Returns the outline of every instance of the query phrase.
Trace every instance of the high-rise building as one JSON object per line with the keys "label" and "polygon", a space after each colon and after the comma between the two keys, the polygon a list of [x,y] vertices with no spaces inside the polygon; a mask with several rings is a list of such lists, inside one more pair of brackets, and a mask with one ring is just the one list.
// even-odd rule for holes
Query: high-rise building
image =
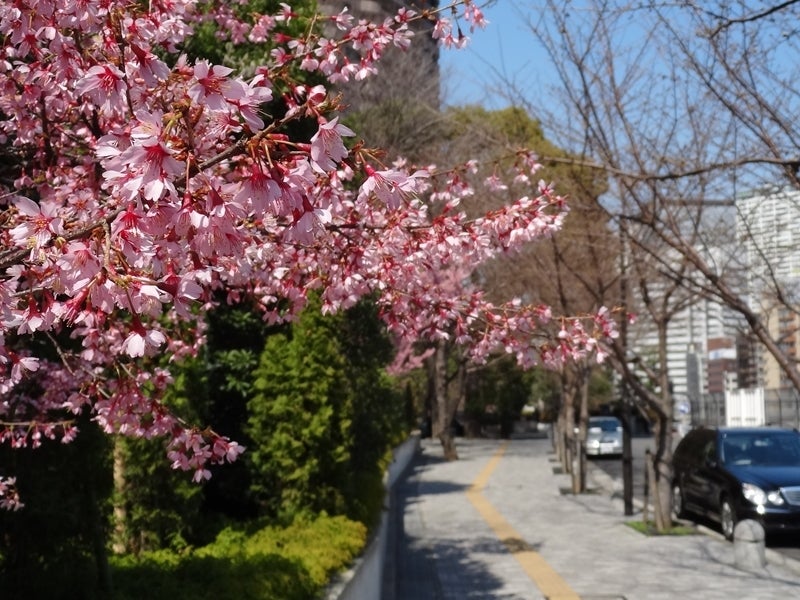
{"label": "high-rise building", "polygon": [[[738,321],[732,311],[717,301],[705,298],[699,298],[672,316],[668,324],[666,334],[667,368],[672,392],[677,404],[684,402],[696,407],[705,394],[723,391],[739,385],[738,341],[739,333]],[[631,345],[642,359],[655,365],[658,351],[658,331],[644,316],[637,323]]]}
{"label": "high-rise building", "polygon": [[[691,289],[683,288],[670,290],[676,284],[666,278],[660,287],[657,282],[649,282],[649,295],[657,307],[658,299],[669,293],[669,304],[663,307],[664,315],[670,315],[666,330],[667,373],[676,408],[684,417],[691,408],[691,417],[701,422],[711,410],[706,406],[709,394],[723,395],[725,391],[752,384],[751,353],[747,338],[742,334],[747,330],[741,316],[720,301]],[[735,236],[729,234],[735,227],[735,210],[732,202],[711,204],[700,212],[675,213],[676,218],[684,217],[687,235],[693,232],[697,242],[694,250],[722,277],[738,288],[741,277],[741,264]],[[635,337],[629,340],[630,345],[640,358],[658,370],[658,353],[659,334],[656,326],[642,309],[640,318],[632,330]],[[662,261],[671,256],[675,265],[680,265],[684,259],[680,254],[667,248],[661,255]],[[690,272],[686,276],[690,279],[703,277]]]}
{"label": "high-rise building", "polygon": [[800,271],[800,190],[768,189],[746,194],[735,201],[737,237],[745,254],[748,290],[754,307],[766,303],[777,286],[792,294],[795,299],[799,299]]}
{"label": "high-rise building", "polygon": [[[412,103],[422,102],[438,107],[440,78],[438,61],[439,55],[438,43],[432,36],[434,19],[422,18],[410,22],[410,28],[415,34],[410,48],[406,52],[391,47],[378,64],[378,76],[358,83],[360,96],[350,101],[371,105],[386,97],[402,95]],[[389,18],[394,17],[401,8],[411,9],[419,15],[424,15],[425,10],[436,10],[440,0],[318,0],[318,6],[324,14],[336,14],[346,8],[357,19],[363,19],[378,24]]]}
{"label": "high-rise building", "polygon": [[[737,236],[744,255],[748,303],[762,318],[773,339],[789,359],[795,361],[800,352],[800,317],[797,312],[800,307],[800,190],[770,188],[745,195],[736,199],[737,217]],[[758,384],[768,390],[780,390],[792,387],[776,359],[763,348],[758,347]]]}
{"label": "high-rise building", "polygon": [[[768,189],[747,194],[735,199],[729,218],[721,219],[723,235],[715,237],[719,246],[707,242],[703,249],[711,265],[724,265],[727,280],[744,295],[750,308],[761,317],[771,337],[789,360],[796,361],[800,352],[800,190]],[[721,394],[730,389],[762,387],[766,390],[786,390],[792,386],[776,359],[761,345],[755,343],[742,319],[725,306],[710,299],[699,298],[671,317],[667,333],[668,374],[676,403],[688,402],[694,407],[703,405],[702,398],[709,394]],[[655,356],[658,339],[656,329],[643,318],[633,346],[641,356]],[[736,238],[726,233],[735,228]]]}

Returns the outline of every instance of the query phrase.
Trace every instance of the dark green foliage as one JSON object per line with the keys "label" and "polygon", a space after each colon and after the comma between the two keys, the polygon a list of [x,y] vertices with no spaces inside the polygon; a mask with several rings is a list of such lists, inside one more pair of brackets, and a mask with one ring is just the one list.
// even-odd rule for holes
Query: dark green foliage
{"label": "dark green foliage", "polygon": [[[273,45],[269,40],[263,43],[247,43],[235,45],[229,42],[221,42],[217,35],[218,25],[214,20],[210,20],[196,26],[193,34],[184,45],[184,51],[192,62],[199,57],[208,60],[213,64],[224,64],[245,72],[252,68],[253,64],[266,62]],[[300,36],[310,28],[311,19],[317,12],[317,2],[312,0],[299,0],[291,3],[292,9],[297,15],[284,29],[289,35]],[[240,6],[236,5],[232,7],[239,17],[252,22],[252,15],[275,14],[281,10],[281,0],[251,0]],[[200,4],[199,10],[203,12],[207,8]]]}
{"label": "dark green foliage", "polygon": [[173,470],[166,458],[163,440],[154,440],[117,438],[125,468],[125,488],[116,492],[120,495],[119,500],[125,507],[126,519],[124,539],[120,541],[133,553],[161,548],[181,549],[188,544],[202,543],[206,532],[200,510],[202,499],[202,488],[192,482],[185,472]]}
{"label": "dark green foliage", "polygon": [[[205,379],[207,400],[201,409],[198,422],[211,424],[217,432],[239,442],[249,449],[253,446],[244,428],[248,418],[247,403],[253,392],[253,373],[264,345],[264,341],[270,330],[263,322],[258,311],[246,304],[232,305],[222,304],[208,315],[207,344],[204,353],[203,375]],[[246,465],[242,460],[211,469],[214,477],[203,486],[205,513],[209,515],[222,515],[238,519],[255,518],[257,511],[249,493],[250,475]]]}
{"label": "dark green foliage", "polygon": [[258,362],[258,358],[270,329],[263,323],[258,311],[249,305],[242,304],[232,306],[223,304],[208,314],[207,345],[205,351],[205,375],[208,379],[209,397],[208,414],[202,416],[209,419],[219,433],[234,436],[241,433],[246,414],[246,400],[252,393],[252,373]]}
{"label": "dark green foliage", "polygon": [[403,434],[403,398],[391,385],[383,369],[391,354],[391,347],[373,306],[364,303],[342,315],[328,316],[321,315],[319,301],[313,301],[288,334],[273,335],[268,339],[256,373],[255,393],[248,405],[250,414],[248,434],[255,444],[247,456],[253,472],[253,489],[266,515],[289,516],[304,511],[342,513],[368,523],[380,511],[383,498],[382,476],[387,451]]}
{"label": "dark green foliage", "polygon": [[[211,528],[214,522],[201,512],[203,488],[193,483],[187,473],[172,469],[166,455],[166,442],[163,438],[149,439],[134,439],[116,436],[114,454],[117,483],[114,499],[117,521],[114,528],[114,545],[135,553],[161,548],[177,548],[209,541],[217,533]],[[208,378],[205,361],[199,358],[192,358],[172,367],[175,381],[163,398],[166,405],[188,422],[202,422],[202,414],[207,412],[209,403]]]}
{"label": "dark green foliage", "polygon": [[519,367],[513,357],[505,355],[497,358],[474,374],[472,379],[473,383],[467,400],[466,413],[467,417],[475,420],[482,425],[499,425],[501,437],[507,438],[512,432],[514,422],[520,418],[522,408],[531,399],[531,377]]}
{"label": "dark green foliage", "polygon": [[348,433],[351,425],[352,407],[344,371],[344,361],[336,334],[336,319],[323,316],[312,308],[306,310],[292,329],[291,336],[280,334],[269,336],[256,373],[255,394],[249,404],[248,434],[255,444],[248,456],[254,472],[253,488],[268,514],[292,514],[305,508],[314,512],[324,510],[337,514],[344,510],[344,500],[339,486],[347,477],[347,468],[352,448]]}
{"label": "dark green foliage", "polygon": [[80,590],[79,598],[102,598],[108,585],[105,543],[109,507],[105,500],[111,492],[111,475],[107,438],[86,417],[79,421],[80,435],[70,444],[45,440],[39,449],[10,449],[6,446],[0,447],[0,463],[16,476],[25,507],[17,512],[0,511],[0,598],[26,598],[71,599],[76,597],[76,590]]}
{"label": "dark green foliage", "polygon": [[365,300],[345,313],[341,320],[339,336],[343,354],[346,358],[346,374],[352,399],[352,417],[351,432],[353,449],[349,469],[352,476],[349,489],[345,488],[346,495],[349,500],[347,515],[367,523],[371,522],[383,507],[383,474],[387,465],[388,451],[402,440],[411,428],[406,415],[406,398],[385,372],[385,366],[391,361],[394,349],[372,303]]}
{"label": "dark green foliage", "polygon": [[339,517],[323,516],[307,520],[299,519],[284,528],[266,527],[252,531],[240,529],[225,529],[209,546],[180,553],[165,551],[147,553],[137,558],[131,556],[114,558],[115,600],[177,600],[183,598],[198,600],[217,600],[223,598],[235,598],[239,600],[310,600],[317,598],[333,573],[346,568],[364,546],[367,531],[362,524]]}
{"label": "dark green foliage", "polygon": [[[117,523],[114,542],[131,552],[209,543],[224,524],[226,518],[244,519],[256,515],[248,493],[250,482],[246,466],[241,462],[214,468],[214,477],[202,487],[194,483],[185,472],[172,470],[167,459],[164,439],[136,440],[119,438],[118,443],[117,467],[122,469],[122,489],[117,489],[115,503],[124,510],[124,523]],[[223,305],[208,314],[207,343],[200,356],[171,366],[175,381],[165,395],[164,402],[187,422],[212,425],[216,431],[247,445],[243,424],[246,419],[246,402],[251,391],[253,370],[267,330],[257,313],[245,305],[233,306]]]}

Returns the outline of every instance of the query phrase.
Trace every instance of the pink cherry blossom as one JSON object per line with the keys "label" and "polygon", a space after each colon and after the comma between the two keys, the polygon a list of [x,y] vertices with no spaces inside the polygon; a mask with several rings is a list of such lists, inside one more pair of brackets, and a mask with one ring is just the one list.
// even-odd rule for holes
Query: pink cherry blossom
{"label": "pink cherry blossom", "polygon": [[[261,308],[266,323],[293,319],[313,289],[321,292],[326,313],[346,309],[367,295],[376,299],[384,319],[399,340],[449,339],[464,346],[472,361],[481,362],[497,351],[509,353],[525,366],[604,356],[603,341],[617,335],[611,311],[560,319],[547,308],[512,302],[494,305],[471,283],[470,268],[557,232],[568,209],[552,185],[534,180],[539,166],[533,154],[520,151],[512,168],[497,167],[486,183],[490,190],[523,191],[504,207],[469,220],[458,206],[477,189],[478,161],[445,166],[385,165],[358,143],[343,143],[355,133],[341,123],[343,106],[329,85],[372,77],[389,48],[405,49],[414,41],[411,23],[432,19],[434,37],[445,47],[465,45],[459,22],[480,29],[486,21],[473,0],[456,0],[420,14],[406,8],[380,23],[356,22],[347,11],[322,18],[333,24],[325,36],[291,33],[299,16],[285,2],[273,13],[238,16],[231,4],[214,0],[202,11],[193,0],[75,2],[71,0],[40,0],[0,4],[0,33],[5,41],[0,63],[0,141],[15,151],[14,177],[0,183],[3,250],[0,254],[0,442],[15,448],[35,447],[53,439],[68,444],[78,433],[73,417],[85,411],[109,434],[166,438],[169,463],[201,482],[209,478],[211,465],[234,461],[245,449],[206,426],[185,422],[162,402],[171,380],[169,370],[155,369],[148,357],[162,352],[176,361],[197,354],[205,340],[204,313],[218,302],[248,301]],[[194,28],[211,20],[218,24],[219,44],[270,43],[261,63],[242,72],[178,54]],[[20,507],[13,472],[0,472],[0,508]],[[314,119],[319,124],[311,140],[290,138],[295,123]],[[319,76],[314,86],[292,79],[297,66]],[[34,334],[55,344],[44,355],[29,341]],[[264,108],[280,92],[282,100]],[[66,335],[72,343],[55,346]]]}
{"label": "pink cherry blossom", "polygon": [[24,507],[24,505],[20,500],[19,494],[16,485],[16,477],[6,477],[0,476],[0,508],[8,510],[18,510]]}
{"label": "pink cherry blossom", "polygon": [[464,8],[464,17],[470,24],[470,31],[474,32],[476,28],[483,29],[489,24],[489,21],[485,19],[485,16],[475,1],[473,1],[466,4]]}
{"label": "pink cherry blossom", "polygon": [[14,199],[14,203],[19,212],[29,218],[10,230],[11,236],[17,246],[30,247],[35,251],[51,240],[53,236],[63,235],[63,221],[58,215],[58,207],[48,202],[38,204],[27,198],[19,196]]}
{"label": "pink cherry blossom", "polygon": [[359,195],[361,199],[369,198],[373,195],[386,204],[388,208],[395,209],[401,206],[419,190],[419,181],[427,176],[427,172],[420,170],[412,174],[408,174],[393,170],[383,170],[377,171],[367,164],[366,170],[368,177],[360,188]]}
{"label": "pink cherry blossom", "polygon": [[127,88],[124,78],[124,73],[112,64],[91,66],[86,72],[83,78],[78,81],[75,87],[76,94],[88,94],[93,101],[107,110],[111,110],[115,107],[125,104],[123,98]]}
{"label": "pink cherry blossom", "polygon": [[356,134],[347,127],[338,123],[338,116],[330,121],[321,123],[317,132],[311,139],[310,155],[313,168],[320,172],[325,173],[336,168],[336,164],[349,155],[342,141],[342,136],[351,137]]}
{"label": "pink cherry blossom", "polygon": [[131,357],[140,357],[154,352],[165,343],[166,337],[163,333],[155,330],[147,331],[137,328],[129,334],[122,345],[122,351]]}
{"label": "pink cherry blossom", "polygon": [[232,73],[233,69],[217,65],[212,66],[206,60],[199,60],[194,67],[194,75],[196,82],[188,90],[189,97],[197,103],[204,103],[210,110],[221,111],[226,110],[229,100],[239,100],[246,96],[241,86],[226,77]]}

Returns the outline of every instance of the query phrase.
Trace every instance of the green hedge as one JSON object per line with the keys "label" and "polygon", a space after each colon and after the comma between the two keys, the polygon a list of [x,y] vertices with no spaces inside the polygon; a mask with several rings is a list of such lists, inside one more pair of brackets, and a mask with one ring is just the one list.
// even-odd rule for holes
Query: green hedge
{"label": "green hedge", "polygon": [[367,533],[363,524],[344,518],[323,515],[315,518],[299,518],[287,528],[268,526],[252,532],[228,528],[222,531],[211,545],[179,554],[166,550],[144,553],[138,557],[128,556],[112,558],[114,595],[115,600],[175,600],[186,598],[197,600],[218,600],[222,598],[235,598],[239,600],[310,600],[318,597],[334,573],[347,568],[364,547]]}

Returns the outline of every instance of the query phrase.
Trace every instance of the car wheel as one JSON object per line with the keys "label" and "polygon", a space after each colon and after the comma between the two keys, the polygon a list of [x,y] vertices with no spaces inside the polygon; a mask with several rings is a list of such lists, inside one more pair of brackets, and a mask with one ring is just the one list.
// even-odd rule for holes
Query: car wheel
{"label": "car wheel", "polygon": [[727,540],[732,541],[734,537],[734,531],[736,523],[736,515],[733,506],[727,498],[723,498],[720,507],[720,523],[723,535]]}
{"label": "car wheel", "polygon": [[672,506],[674,518],[679,519],[683,519],[687,517],[683,493],[681,487],[678,483],[674,483],[672,490]]}

